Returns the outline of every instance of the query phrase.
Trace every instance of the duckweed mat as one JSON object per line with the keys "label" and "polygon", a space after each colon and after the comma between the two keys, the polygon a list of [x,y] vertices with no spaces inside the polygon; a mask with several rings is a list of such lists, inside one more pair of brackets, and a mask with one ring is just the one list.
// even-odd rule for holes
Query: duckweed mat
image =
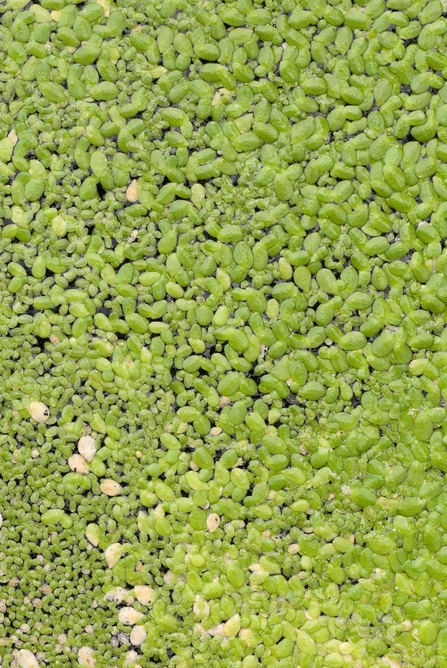
{"label": "duckweed mat", "polygon": [[41,0],[3,0],[0,6],[0,346],[0,663],[3,668],[125,668],[447,668],[447,317],[447,5],[445,0],[115,0]]}

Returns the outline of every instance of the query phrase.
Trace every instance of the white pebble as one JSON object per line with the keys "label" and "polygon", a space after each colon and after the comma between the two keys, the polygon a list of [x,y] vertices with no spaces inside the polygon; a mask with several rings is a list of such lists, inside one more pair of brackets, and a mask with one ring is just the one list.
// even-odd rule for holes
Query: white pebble
{"label": "white pebble", "polygon": [[106,593],[104,597],[105,600],[114,602],[118,604],[123,602],[125,596],[128,592],[123,588],[122,587],[118,587]]}
{"label": "white pebble", "polygon": [[92,668],[96,665],[96,660],[93,656],[93,649],[89,647],[85,646],[79,649],[78,656],[78,661],[79,665],[84,666],[87,668]]}
{"label": "white pebble", "polygon": [[87,435],[80,438],[78,442],[78,451],[84,458],[89,463],[93,458],[96,452],[95,440],[91,435]]}
{"label": "white pebble", "polygon": [[86,461],[82,455],[78,454],[74,454],[67,460],[71,470],[83,474],[89,474],[89,468]]}
{"label": "white pebble", "polygon": [[[136,663],[139,657],[138,653],[134,650],[132,650],[127,653],[125,658],[124,665],[134,664]],[[134,665],[134,667],[132,668],[138,668]]]}
{"label": "white pebble", "polygon": [[210,533],[213,533],[219,526],[221,521],[220,516],[215,513],[211,513],[207,518],[206,523],[208,529]]}
{"label": "white pebble", "polygon": [[131,607],[124,607],[119,610],[118,617],[120,622],[126,625],[134,625],[144,617],[143,613],[138,611]]}
{"label": "white pebble", "polygon": [[50,415],[49,408],[42,402],[31,402],[28,409],[30,415],[32,419],[40,423],[47,421]]}
{"label": "white pebble", "polygon": [[108,496],[116,496],[122,493],[122,488],[120,484],[115,481],[111,479],[106,479],[101,482],[100,487],[101,491]]}
{"label": "white pebble", "polygon": [[25,649],[20,649],[17,655],[17,660],[19,668],[39,668],[39,664],[34,654],[30,651]]}
{"label": "white pebble", "polygon": [[147,634],[146,630],[145,630],[144,626],[136,626],[131,630],[130,638],[132,645],[136,646],[140,646],[145,641]]}
{"label": "white pebble", "polygon": [[140,604],[144,605],[148,605],[154,601],[154,596],[155,592],[154,589],[146,585],[138,585],[134,587],[135,596]]}
{"label": "white pebble", "polygon": [[126,199],[130,202],[134,202],[138,200],[138,184],[136,180],[132,180],[126,190]]}
{"label": "white pebble", "polygon": [[210,431],[210,435],[212,436],[216,436],[222,433],[222,428],[218,427],[212,427]]}

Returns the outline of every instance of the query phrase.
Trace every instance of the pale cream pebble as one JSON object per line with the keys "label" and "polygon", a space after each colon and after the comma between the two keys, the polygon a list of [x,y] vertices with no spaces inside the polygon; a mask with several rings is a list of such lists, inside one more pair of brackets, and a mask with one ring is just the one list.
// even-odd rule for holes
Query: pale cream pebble
{"label": "pale cream pebble", "polygon": [[55,334],[51,334],[49,338],[51,343],[54,345],[55,345],[60,342],[60,341],[56,335]]}
{"label": "pale cream pebble", "polygon": [[127,239],[128,243],[132,243],[138,236],[138,230],[134,229],[128,237]]}
{"label": "pale cream pebble", "polygon": [[144,617],[144,613],[138,611],[131,607],[124,607],[119,610],[118,616],[118,620],[122,623],[126,625],[134,625]]}
{"label": "pale cream pebble", "polygon": [[141,451],[137,450],[139,451],[136,451],[135,456],[139,459],[143,456]]}
{"label": "pale cream pebble", "polygon": [[110,497],[119,495],[122,493],[122,489],[121,485],[117,482],[111,479],[106,479],[101,482],[100,487],[102,493]]}
{"label": "pale cream pebble", "polygon": [[93,655],[93,649],[86,646],[84,646],[79,649],[78,654],[78,664],[87,668],[94,668],[95,664],[96,664],[96,660]]}
{"label": "pale cream pebble", "polygon": [[97,450],[96,445],[95,439],[90,435],[85,435],[80,438],[78,442],[77,447],[79,452],[84,458],[87,462],[91,462]]}
{"label": "pale cream pebble", "polygon": [[146,630],[145,630],[144,626],[135,626],[132,630],[130,636],[131,643],[135,646],[139,646],[145,641],[147,634]]}
{"label": "pale cream pebble", "polygon": [[214,513],[212,513],[207,517],[206,524],[209,532],[212,533],[217,530],[220,524],[221,520],[221,519],[218,514]]}
{"label": "pale cream pebble", "polygon": [[216,436],[222,433],[222,428],[218,427],[213,427],[212,429],[211,427],[210,434],[212,436]]}
{"label": "pale cream pebble", "polygon": [[138,199],[138,184],[137,180],[133,179],[130,183],[127,188],[126,193],[126,199],[131,202],[136,202]]}
{"label": "pale cream pebble", "polygon": [[289,545],[288,549],[288,553],[293,555],[298,553],[300,549],[298,544],[294,543],[294,544]]}
{"label": "pale cream pebble", "polygon": [[222,408],[231,404],[231,401],[229,397],[223,396],[219,398],[219,403]]}
{"label": "pale cream pebble", "polygon": [[[126,655],[124,665],[135,664],[139,657],[138,653],[134,650],[130,650]],[[137,666],[133,667],[136,668],[136,667]]]}
{"label": "pale cream pebble", "polygon": [[261,534],[263,538],[270,538],[271,533],[270,530],[266,530]]}
{"label": "pale cream pebble", "polygon": [[116,587],[116,588],[107,592],[104,597],[104,600],[114,602],[118,604],[123,602],[128,591],[121,587]]}
{"label": "pale cream pebble", "polygon": [[29,404],[28,410],[30,415],[32,419],[40,423],[47,421],[50,415],[50,412],[48,406],[42,402],[38,401],[34,401]]}
{"label": "pale cream pebble", "polygon": [[27,633],[31,630],[29,625],[25,623],[21,625],[19,630],[23,633]]}
{"label": "pale cream pebble", "polygon": [[147,606],[154,602],[155,598],[155,590],[151,587],[147,585],[138,585],[134,587],[134,592],[137,599],[140,604]]}
{"label": "pale cream pebble", "polygon": [[16,131],[14,128],[8,133],[7,137],[11,142],[13,145],[14,147],[18,140],[18,136]]}
{"label": "pale cream pebble", "polygon": [[341,487],[341,490],[344,495],[349,495],[351,493],[351,489],[350,486],[345,485]]}
{"label": "pale cream pebble", "polygon": [[32,449],[31,456],[34,460],[35,459],[39,457],[40,457],[40,455],[39,451],[34,449],[33,451]]}
{"label": "pale cream pebble", "polygon": [[16,656],[18,668],[39,668],[39,664],[35,655],[29,650],[25,649],[20,649]]}
{"label": "pale cream pebble", "polygon": [[89,635],[94,635],[94,630],[92,625],[89,625],[85,627],[85,632]]}
{"label": "pale cream pebble", "polygon": [[84,457],[80,454],[74,454],[68,459],[68,463],[72,471],[83,474],[89,474],[89,468],[87,463]]}
{"label": "pale cream pebble", "polygon": [[105,551],[105,556],[106,562],[109,568],[111,568],[117,564],[123,554],[123,546],[118,543],[114,543],[109,546]]}

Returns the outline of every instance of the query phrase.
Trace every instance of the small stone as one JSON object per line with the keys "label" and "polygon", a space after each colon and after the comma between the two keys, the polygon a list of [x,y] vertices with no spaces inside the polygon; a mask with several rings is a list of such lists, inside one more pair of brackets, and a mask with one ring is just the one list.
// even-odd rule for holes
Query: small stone
{"label": "small stone", "polygon": [[93,649],[86,646],[84,646],[79,649],[78,656],[78,661],[79,665],[84,666],[87,668],[94,668],[95,664],[96,664],[96,660],[93,656]]}
{"label": "small stone", "polygon": [[96,452],[96,447],[95,440],[91,435],[86,435],[81,437],[77,445],[79,453],[82,455],[87,462],[90,462],[93,458]]}
{"label": "small stone", "polygon": [[144,614],[138,611],[131,607],[124,607],[119,610],[118,617],[120,622],[126,625],[134,625],[144,617]]}
{"label": "small stone", "polygon": [[50,415],[49,409],[47,405],[42,402],[31,402],[28,409],[30,414],[31,418],[37,422],[42,423],[47,421]]}
{"label": "small stone", "polygon": [[136,202],[138,199],[138,184],[136,180],[135,179],[130,182],[130,183],[127,188],[126,193],[126,199],[130,202]]}
{"label": "small stone", "polygon": [[71,470],[83,474],[89,474],[89,468],[85,459],[82,455],[78,454],[74,454],[67,460]]}
{"label": "small stone", "polygon": [[130,638],[132,645],[136,646],[140,646],[144,641],[146,639],[147,633],[144,627],[142,626],[135,626],[132,630],[131,635],[130,633]]}
{"label": "small stone", "polygon": [[19,668],[39,668],[39,664],[35,655],[29,650],[22,649],[18,651],[16,658]]}
{"label": "small stone", "polygon": [[106,479],[101,482],[100,487],[102,493],[110,497],[120,495],[122,492],[122,488],[120,484],[115,481],[111,479]]}
{"label": "small stone", "polygon": [[219,526],[221,521],[220,516],[215,513],[211,513],[207,518],[206,523],[208,529],[210,533],[213,533]]}
{"label": "small stone", "polygon": [[135,595],[139,603],[146,606],[154,602],[155,598],[155,593],[154,589],[149,586],[145,585],[138,585],[134,587]]}

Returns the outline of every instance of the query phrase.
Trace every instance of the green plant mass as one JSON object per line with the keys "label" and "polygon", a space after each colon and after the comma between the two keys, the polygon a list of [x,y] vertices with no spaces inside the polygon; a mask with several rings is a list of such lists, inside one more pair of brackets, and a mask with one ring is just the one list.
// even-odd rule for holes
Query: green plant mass
{"label": "green plant mass", "polygon": [[0,666],[8,668],[447,668],[447,109],[447,3],[441,0],[3,0],[0,8]]}

